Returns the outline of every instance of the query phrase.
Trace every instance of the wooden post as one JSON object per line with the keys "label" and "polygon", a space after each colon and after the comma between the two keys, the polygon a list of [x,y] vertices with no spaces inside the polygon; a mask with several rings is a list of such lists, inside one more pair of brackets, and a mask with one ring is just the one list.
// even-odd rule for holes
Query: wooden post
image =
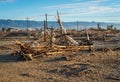
{"label": "wooden post", "polygon": [[27,30],[28,32],[28,22],[29,18],[28,17],[26,21]]}
{"label": "wooden post", "polygon": [[101,27],[99,23],[97,24],[97,28],[100,32],[101,28]]}
{"label": "wooden post", "polygon": [[52,47],[53,39],[52,41],[53,37],[53,26],[51,29],[51,38],[50,45],[51,49]]}
{"label": "wooden post", "polygon": [[89,35],[87,30],[86,28],[87,39],[87,43],[89,46],[89,50],[91,50],[91,43]]}
{"label": "wooden post", "polygon": [[77,33],[78,31],[78,24],[79,22],[77,20]]}
{"label": "wooden post", "polygon": [[89,35],[87,29],[86,30],[87,38],[88,42],[90,40]]}
{"label": "wooden post", "polygon": [[44,42],[46,42],[46,37],[45,39],[46,33],[45,34],[46,29],[46,21],[44,19]]}
{"label": "wooden post", "polygon": [[46,42],[46,38],[45,37],[46,37],[46,33],[45,32],[47,28],[48,30],[47,21],[47,12],[45,15],[46,20],[44,20],[44,38],[44,42]]}
{"label": "wooden post", "polygon": [[46,28],[48,28],[47,19],[47,13],[45,14],[46,20]]}
{"label": "wooden post", "polygon": [[[64,40],[63,39],[63,35],[62,37],[63,33],[63,28],[62,23],[60,19],[59,12],[57,12],[57,15],[58,19],[57,20],[60,27],[60,35],[61,33],[60,41]],[[60,42],[60,44],[61,44],[61,43]]]}
{"label": "wooden post", "polygon": [[29,30],[28,31],[29,25],[29,18],[27,16],[26,24],[27,30],[26,28],[28,35],[28,39],[30,39],[30,34],[31,34]]}

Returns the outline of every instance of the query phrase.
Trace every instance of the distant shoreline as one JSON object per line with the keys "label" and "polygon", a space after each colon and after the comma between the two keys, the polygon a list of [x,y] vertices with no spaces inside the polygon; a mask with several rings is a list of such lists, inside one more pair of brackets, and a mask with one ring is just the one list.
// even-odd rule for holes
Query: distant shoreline
{"label": "distant shoreline", "polygon": [[[103,28],[103,29],[107,28],[108,25],[113,25],[113,27],[117,27],[115,28],[120,29],[120,23],[112,23],[98,22],[86,22],[80,21],[79,23],[78,21],[78,25],[79,29],[78,27],[79,30],[87,28],[92,28],[90,27],[95,28],[97,28],[97,24],[100,24],[101,28]],[[0,19],[0,28],[4,27],[7,28],[11,28],[11,27],[15,28],[19,28],[26,29],[26,28],[27,23],[26,20],[12,20],[8,19],[10,20]],[[28,21],[28,27],[31,28],[42,28],[44,26],[44,22],[42,21],[30,21],[32,20]],[[63,26],[67,29],[77,29],[77,23],[75,22],[63,22]],[[59,28],[57,21],[48,21],[48,27],[52,27],[52,26],[56,28]]]}

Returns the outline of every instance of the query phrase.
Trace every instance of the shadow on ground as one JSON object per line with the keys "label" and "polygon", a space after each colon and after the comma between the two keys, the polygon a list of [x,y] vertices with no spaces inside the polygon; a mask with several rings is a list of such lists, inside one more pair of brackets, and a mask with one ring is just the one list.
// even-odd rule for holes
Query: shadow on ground
{"label": "shadow on ground", "polygon": [[17,57],[14,57],[9,54],[0,54],[0,62],[6,62],[4,63],[11,62],[18,62],[17,59]]}
{"label": "shadow on ground", "polygon": [[90,73],[89,66],[91,65],[87,64],[73,64],[71,65],[65,65],[61,68],[60,69],[56,69],[48,71],[50,73],[54,73],[61,74],[67,76],[76,76],[74,77],[79,76],[80,76],[84,73]]}

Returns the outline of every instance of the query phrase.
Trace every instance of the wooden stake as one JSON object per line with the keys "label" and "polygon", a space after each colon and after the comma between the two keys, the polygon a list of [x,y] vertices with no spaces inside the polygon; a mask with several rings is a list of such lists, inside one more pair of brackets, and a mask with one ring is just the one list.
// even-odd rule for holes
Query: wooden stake
{"label": "wooden stake", "polygon": [[46,21],[44,19],[44,42],[46,42],[46,37],[45,39],[46,33],[45,34],[46,29]]}
{"label": "wooden stake", "polygon": [[47,19],[47,13],[45,14],[46,20],[46,30],[48,28]]}
{"label": "wooden stake", "polygon": [[51,38],[50,45],[51,49],[52,47],[53,39],[52,41],[53,37],[53,26],[51,29]]}

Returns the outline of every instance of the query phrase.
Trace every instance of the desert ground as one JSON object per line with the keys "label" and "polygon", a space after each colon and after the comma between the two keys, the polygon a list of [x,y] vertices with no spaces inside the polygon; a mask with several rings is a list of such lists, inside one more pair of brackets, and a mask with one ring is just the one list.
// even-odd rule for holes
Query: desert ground
{"label": "desert ground", "polygon": [[[32,39],[20,38],[12,38],[8,37],[10,38],[1,38],[0,41],[0,82],[120,82],[120,40],[113,40],[109,41],[93,40],[95,49],[91,51],[84,51],[70,52],[72,51],[65,52],[61,54],[48,55],[44,55],[40,57],[38,57],[31,61],[25,61],[17,60],[17,57],[12,56],[11,53],[15,52],[15,51],[19,50],[19,48],[16,44],[15,46],[15,41],[16,39],[23,42],[27,42],[32,41]],[[119,36],[115,36],[118,37],[119,39]]]}

